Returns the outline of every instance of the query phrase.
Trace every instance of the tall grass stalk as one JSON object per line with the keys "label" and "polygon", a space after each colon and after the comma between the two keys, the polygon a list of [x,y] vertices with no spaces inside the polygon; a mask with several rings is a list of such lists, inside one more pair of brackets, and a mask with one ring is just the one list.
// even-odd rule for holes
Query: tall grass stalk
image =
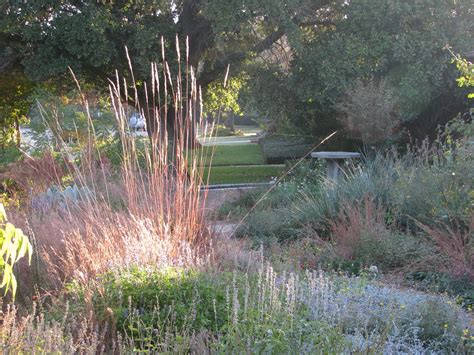
{"label": "tall grass stalk", "polygon": [[[162,64],[151,63],[151,82],[140,85],[135,82],[131,62],[127,52],[132,82],[128,82],[117,73],[114,79],[109,81],[109,90],[112,110],[117,124],[117,136],[121,143],[122,163],[118,173],[111,170],[106,159],[96,144],[97,139],[85,96],[81,94],[88,118],[88,138],[82,151],[75,163],[70,164],[69,171],[75,183],[91,192],[81,196],[81,201],[66,200],[62,209],[54,209],[40,215],[34,208],[30,210],[27,217],[40,247],[53,282],[74,278],[83,281],[112,268],[134,265],[151,265],[158,266],[203,264],[210,255],[211,232],[206,226],[204,215],[207,192],[201,188],[205,184],[203,162],[209,155],[205,149],[195,149],[198,145],[194,135],[198,127],[202,132],[213,131],[202,118],[201,90],[197,85],[194,70],[189,64],[189,46],[187,40],[184,59],[176,37],[177,65],[176,73],[172,72],[165,56],[165,44],[162,40]],[[128,130],[128,121],[130,106],[129,97],[134,97],[133,104],[138,112],[156,127],[148,138],[138,137]],[[74,156],[67,143],[61,140],[61,147],[66,157]],[[175,114],[170,122],[170,112]],[[74,77],[79,90],[79,81]],[[140,144],[145,149],[137,149]]]}

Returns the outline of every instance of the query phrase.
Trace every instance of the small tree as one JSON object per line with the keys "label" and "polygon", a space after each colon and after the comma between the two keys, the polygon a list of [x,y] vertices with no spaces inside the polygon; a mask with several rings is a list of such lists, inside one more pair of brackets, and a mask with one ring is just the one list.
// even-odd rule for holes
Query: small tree
{"label": "small tree", "polygon": [[338,119],[351,137],[352,138],[359,139],[366,143],[378,143],[388,139],[392,136],[400,125],[401,119],[396,110],[397,101],[393,93],[387,86],[383,80],[377,82],[373,80],[367,81],[357,80],[353,86],[346,92],[343,98],[336,106],[338,113]]}
{"label": "small tree", "polygon": [[5,296],[10,289],[14,298],[16,293],[17,283],[16,279],[13,273],[13,267],[20,259],[27,255],[31,263],[32,247],[26,235],[24,235],[21,229],[17,228],[12,224],[7,222],[7,218],[5,210],[2,204],[0,202],[0,275],[2,276],[2,280],[0,287],[5,289]]}
{"label": "small tree", "polygon": [[[457,80],[459,87],[474,87],[474,64],[458,55],[453,54],[455,58],[454,60],[461,75]],[[474,92],[470,92],[468,95],[468,99],[474,99]]]}

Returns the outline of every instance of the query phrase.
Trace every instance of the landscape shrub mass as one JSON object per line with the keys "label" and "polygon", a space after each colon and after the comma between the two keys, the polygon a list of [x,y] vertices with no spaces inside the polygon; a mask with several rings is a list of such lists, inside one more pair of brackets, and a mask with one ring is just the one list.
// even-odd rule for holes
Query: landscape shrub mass
{"label": "landscape shrub mass", "polygon": [[[359,353],[474,354],[473,304],[474,300],[474,156],[472,112],[460,114],[433,139],[384,150],[396,132],[398,138],[422,123],[423,137],[466,105],[450,84],[449,52],[440,50],[445,40],[470,27],[468,2],[404,2],[359,0],[340,2],[285,2],[206,2],[84,2],[42,1],[5,4],[0,22],[1,56],[7,58],[0,66],[0,101],[0,153],[0,265],[0,285],[14,295],[0,298],[0,350],[4,353],[186,353],[195,354],[222,353],[306,354]],[[229,129],[205,123],[200,114],[220,115],[223,106],[239,114],[238,91],[252,91],[253,110],[266,105],[259,122],[270,130],[257,144],[202,146],[195,133],[200,132],[205,139],[229,133]],[[293,160],[308,156],[311,149],[329,149],[312,134],[325,135],[338,129],[337,116],[349,135],[377,147],[363,146],[362,161],[346,162],[339,180],[326,180],[324,162]],[[206,183],[270,181],[276,182],[267,189],[249,191],[238,202],[224,203],[218,212],[208,211]],[[27,119],[30,114],[33,131],[40,117],[46,124],[35,134],[36,148],[22,146],[20,127]],[[472,87],[472,63],[453,56],[462,74],[458,84]],[[164,50],[171,44],[155,30],[174,35],[173,27],[190,37],[176,37],[176,51],[167,63]],[[62,68],[70,70],[78,90],[66,95]],[[135,123],[139,114],[148,127],[147,133],[129,128],[132,111]],[[353,144],[340,133],[330,143],[341,150]],[[222,85],[216,83],[229,59],[238,65],[228,67]],[[31,110],[27,96],[32,93],[40,102]],[[111,95],[106,103],[97,91],[99,86]],[[116,50],[125,44],[126,62]],[[458,48],[470,41],[456,38]],[[114,65],[127,70],[121,78]],[[202,95],[212,101],[203,107]]]}
{"label": "landscape shrub mass", "polygon": [[[123,351],[174,352],[180,351],[196,353],[209,352],[237,353],[244,352],[297,353],[330,352],[407,352],[412,353],[435,352],[472,352],[472,336],[469,319],[451,299],[440,296],[431,296],[407,290],[398,290],[369,280],[365,277],[351,278],[316,271],[276,273],[270,264],[262,263],[254,273],[207,273],[178,269],[159,270],[135,268],[115,271],[99,277],[90,285],[70,285],[65,296],[69,303],[59,303],[50,314],[57,315],[57,320],[46,320],[44,316],[23,318],[18,324],[13,321],[15,309],[9,309],[2,327],[0,348],[4,350],[39,351],[79,350],[101,352],[114,348]],[[90,309],[100,327],[93,327],[89,317],[78,323],[81,332],[79,338],[73,336],[71,322],[80,319]],[[114,341],[106,336],[117,331],[121,335]],[[54,336],[41,337],[54,330]]]}
{"label": "landscape shrub mass", "polygon": [[[403,156],[393,150],[366,158],[359,164],[347,166],[345,177],[337,181],[305,181],[304,188],[300,186],[297,178],[282,182],[252,212],[238,228],[237,235],[248,236],[258,243],[291,242],[297,239],[313,239],[318,244],[314,264],[358,273],[365,266],[376,265],[381,271],[394,271],[431,273],[436,272],[454,280],[443,284],[455,284],[458,279],[466,280],[470,291],[448,292],[459,295],[466,306],[472,304],[474,254],[473,235],[474,178],[472,166],[474,161],[473,146],[470,137],[465,135],[472,124],[460,124],[455,122],[449,127],[461,127],[464,133],[454,140],[450,129],[433,144],[424,143],[417,147],[410,147]],[[222,207],[228,216],[233,207],[242,216],[248,211],[249,201],[258,202],[258,194],[251,193],[242,200]]]}

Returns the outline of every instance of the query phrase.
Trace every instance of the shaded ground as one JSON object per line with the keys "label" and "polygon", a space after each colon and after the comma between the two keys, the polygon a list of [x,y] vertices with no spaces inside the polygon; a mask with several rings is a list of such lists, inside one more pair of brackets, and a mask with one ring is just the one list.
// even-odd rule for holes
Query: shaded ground
{"label": "shaded ground", "polygon": [[212,215],[212,213],[218,209],[223,203],[237,201],[243,194],[249,190],[249,188],[227,188],[224,189],[209,190],[207,197],[206,208],[208,215]]}

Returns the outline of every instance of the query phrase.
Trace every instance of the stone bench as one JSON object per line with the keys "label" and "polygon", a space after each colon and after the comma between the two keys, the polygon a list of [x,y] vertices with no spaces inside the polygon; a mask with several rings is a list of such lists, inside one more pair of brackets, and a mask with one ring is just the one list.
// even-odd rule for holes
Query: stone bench
{"label": "stone bench", "polygon": [[327,178],[331,180],[336,181],[342,169],[340,166],[340,163],[347,159],[358,159],[361,157],[361,153],[351,152],[341,152],[335,151],[331,152],[327,151],[321,152],[314,152],[310,154],[312,158],[324,159],[327,164]]}

